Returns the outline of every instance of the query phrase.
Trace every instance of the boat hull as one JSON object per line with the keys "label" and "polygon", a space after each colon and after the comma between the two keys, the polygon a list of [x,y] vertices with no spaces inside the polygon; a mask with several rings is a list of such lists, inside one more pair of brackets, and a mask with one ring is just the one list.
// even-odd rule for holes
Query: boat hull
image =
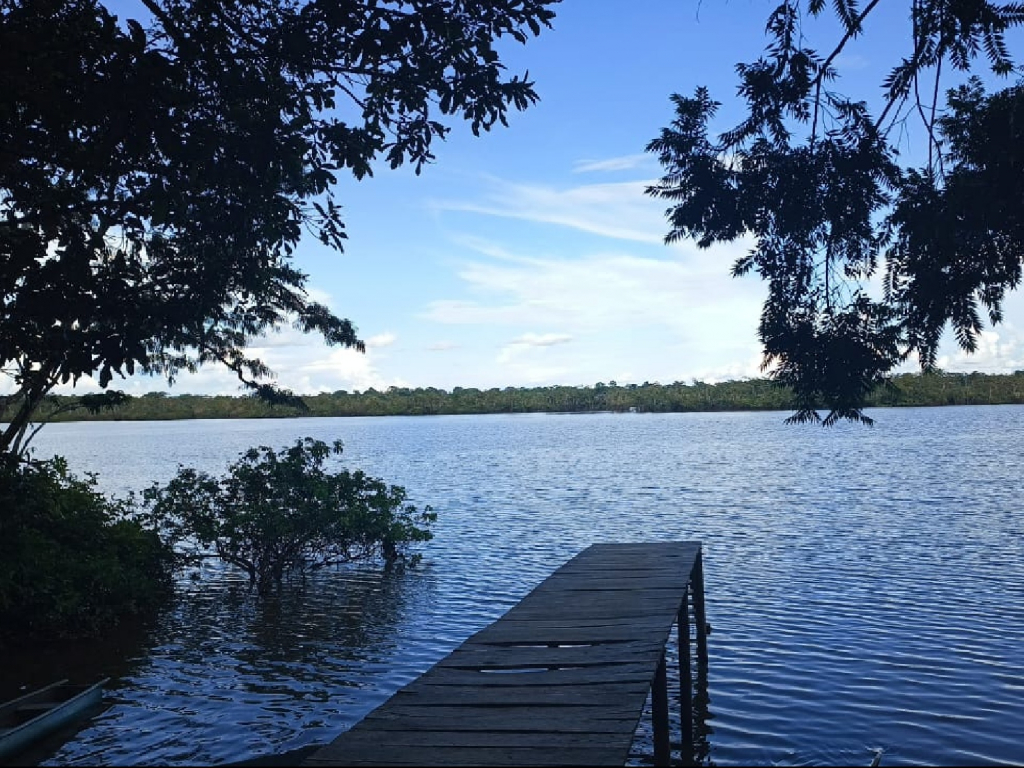
{"label": "boat hull", "polygon": [[65,681],[58,682],[32,692],[0,706],[0,760],[22,751],[52,732],[82,717],[93,707],[101,702],[103,694],[102,687],[109,679],[105,679],[91,686],[71,686]]}

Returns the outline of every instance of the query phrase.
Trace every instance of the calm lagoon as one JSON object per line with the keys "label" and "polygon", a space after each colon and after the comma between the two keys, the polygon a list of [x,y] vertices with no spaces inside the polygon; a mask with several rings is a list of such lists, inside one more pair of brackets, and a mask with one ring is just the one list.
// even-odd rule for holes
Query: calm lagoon
{"label": "calm lagoon", "polygon": [[172,477],[179,463],[218,472],[253,444],[281,447],[303,436],[345,441],[344,463],[408,488],[413,503],[433,505],[440,518],[420,568],[388,577],[372,569],[325,573],[258,603],[237,576],[213,570],[197,583],[183,578],[178,595],[155,626],[81,658],[9,659],[9,673],[111,675],[110,707],[48,760],[52,764],[185,764],[226,762],[330,740],[481,627],[498,617],[563,562],[593,542],[701,539],[704,550],[710,636],[710,760],[717,765],[866,765],[883,749],[882,765],[1024,764],[1024,472],[1024,406],[875,410],[876,427],[786,427],[781,413],[528,415],[61,424],[46,427],[36,439],[36,457],[63,454],[75,472],[97,471],[102,489],[119,495]]}

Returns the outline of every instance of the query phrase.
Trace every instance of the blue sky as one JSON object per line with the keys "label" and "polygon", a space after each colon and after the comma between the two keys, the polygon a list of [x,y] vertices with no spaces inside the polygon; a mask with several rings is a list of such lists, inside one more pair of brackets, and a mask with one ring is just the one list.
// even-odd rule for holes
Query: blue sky
{"label": "blue sky", "polygon": [[[757,277],[729,278],[730,263],[748,247],[742,243],[700,251],[691,242],[665,246],[664,203],[643,196],[642,189],[660,175],[660,167],[643,148],[672,117],[668,95],[706,85],[722,104],[718,128],[727,128],[740,116],[733,65],[754,59],[765,45],[764,21],[773,4],[756,0],[697,2],[690,0],[568,0],[558,7],[554,27],[524,46],[510,43],[502,49],[511,73],[529,72],[542,99],[538,105],[511,116],[510,126],[475,138],[466,125],[456,125],[447,142],[436,145],[437,162],[417,177],[410,169],[379,169],[373,179],[341,181],[337,195],[344,206],[349,238],[343,255],[309,241],[299,247],[297,264],[309,274],[310,294],[355,323],[369,347],[366,354],[329,348],[317,337],[286,330],[253,349],[276,371],[280,384],[301,393],[401,386],[488,387],[731,379],[759,375],[760,353],[755,330],[765,290]],[[910,37],[903,2],[870,17],[866,36],[849,44],[842,57],[840,89],[859,98],[875,99],[880,81]],[[1024,367],[1024,300],[1013,294],[1007,303],[1007,323],[985,333],[978,354],[967,358],[948,343],[940,365],[951,370],[1013,371]],[[237,379],[213,367],[178,379],[172,393],[238,393]],[[169,389],[162,379],[140,377],[112,384],[131,392]],[[810,41],[818,50],[830,50],[838,36],[825,25]],[[904,151],[918,152],[910,135]]]}

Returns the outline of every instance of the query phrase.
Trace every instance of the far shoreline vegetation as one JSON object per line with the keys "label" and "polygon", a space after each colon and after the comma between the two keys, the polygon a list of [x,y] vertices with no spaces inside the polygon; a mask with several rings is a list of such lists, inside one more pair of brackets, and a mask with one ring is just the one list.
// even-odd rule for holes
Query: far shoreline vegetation
{"label": "far shoreline vegetation", "polygon": [[[201,419],[490,414],[505,413],[685,412],[794,410],[797,404],[790,389],[764,378],[720,382],[618,384],[600,382],[592,386],[563,386],[513,387],[484,389],[456,387],[452,389],[390,387],[383,392],[371,388],[361,392],[340,391],[301,396],[306,408],[290,405],[273,405],[251,395],[236,396],[153,393],[132,397],[114,407],[91,410],[75,406],[78,396],[52,396],[38,413],[39,421],[137,421]],[[903,374],[892,377],[887,385],[876,388],[867,399],[866,407],[915,407],[996,404],[1024,404],[1024,369],[1011,374],[961,373],[940,372]]]}

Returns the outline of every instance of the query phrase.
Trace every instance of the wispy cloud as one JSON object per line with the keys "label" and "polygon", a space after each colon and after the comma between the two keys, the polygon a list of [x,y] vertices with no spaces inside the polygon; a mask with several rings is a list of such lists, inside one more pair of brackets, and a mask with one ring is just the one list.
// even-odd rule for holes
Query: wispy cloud
{"label": "wispy cloud", "polygon": [[541,185],[512,183],[496,179],[491,181],[490,191],[477,200],[443,201],[434,203],[439,209],[469,212],[565,226],[605,237],[661,245],[667,228],[664,218],[664,204],[645,195],[643,190],[653,181],[639,180],[616,183],[581,185],[562,189]]}
{"label": "wispy cloud", "polygon": [[[757,353],[756,328],[765,288],[761,281],[729,278],[728,265],[751,244],[739,242],[733,246],[702,251],[690,246],[652,250],[668,258],[655,258],[627,252],[594,253],[582,258],[516,256],[501,248],[499,258],[483,256],[463,264],[457,273],[464,283],[466,296],[437,300],[427,305],[423,318],[441,324],[462,326],[476,334],[497,333],[500,328],[514,329],[512,339],[501,344],[495,361],[507,380],[554,382],[608,380],[610,363],[618,370],[636,371],[642,378],[672,381],[698,375],[710,380],[755,374],[759,359],[749,362]],[[476,251],[484,255],[495,250],[487,246]],[[614,360],[609,360],[609,350],[616,350]],[[640,252],[647,246],[636,246],[632,250]]]}
{"label": "wispy cloud", "polygon": [[572,169],[574,173],[602,172],[632,170],[643,166],[652,164],[653,160],[651,155],[643,153],[622,156],[600,160],[585,160],[577,161]]}
{"label": "wispy cloud", "polygon": [[434,352],[451,350],[459,348],[459,345],[453,342],[447,341],[442,341],[431,344],[427,347],[428,351],[434,351]]}
{"label": "wispy cloud", "polygon": [[526,333],[510,342],[510,344],[528,346],[543,347],[566,343],[572,340],[572,336],[567,334],[560,334],[552,333],[544,334]]}
{"label": "wispy cloud", "polygon": [[600,254],[577,260],[529,257],[504,262],[476,261],[464,265],[458,273],[476,299],[441,299],[428,304],[425,318],[444,324],[477,324],[535,326],[539,323],[571,330],[594,330],[612,328],[640,328],[647,325],[666,325],[690,333],[698,332],[697,322],[712,321],[730,324],[756,318],[763,287],[757,281],[730,279],[726,267],[743,248],[705,252],[694,264],[682,259],[655,259],[626,254]]}

